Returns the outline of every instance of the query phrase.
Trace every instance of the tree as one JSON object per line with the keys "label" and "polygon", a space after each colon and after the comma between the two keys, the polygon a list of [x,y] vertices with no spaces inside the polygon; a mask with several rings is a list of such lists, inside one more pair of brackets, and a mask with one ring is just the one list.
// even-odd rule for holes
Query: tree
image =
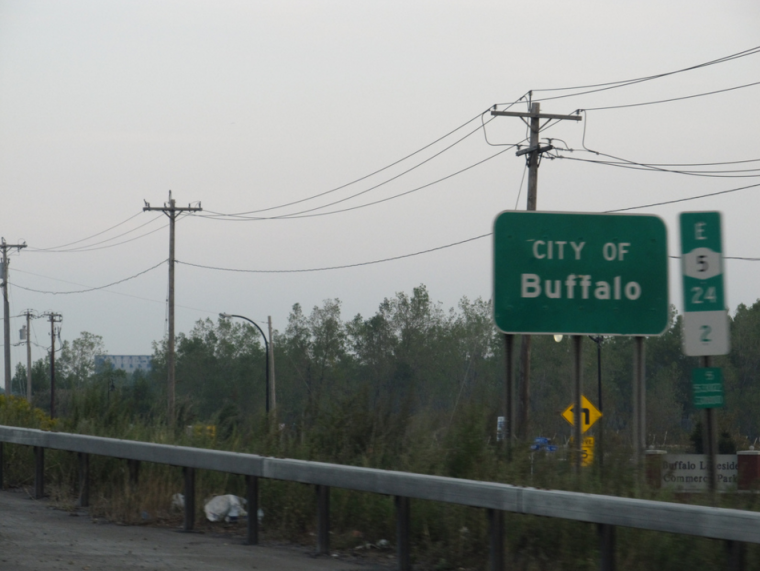
{"label": "tree", "polygon": [[95,355],[106,355],[106,349],[101,336],[84,331],[70,343],[66,341],[62,344],[61,355],[57,361],[60,365],[63,377],[62,379],[68,387],[82,386],[90,380],[95,372]]}

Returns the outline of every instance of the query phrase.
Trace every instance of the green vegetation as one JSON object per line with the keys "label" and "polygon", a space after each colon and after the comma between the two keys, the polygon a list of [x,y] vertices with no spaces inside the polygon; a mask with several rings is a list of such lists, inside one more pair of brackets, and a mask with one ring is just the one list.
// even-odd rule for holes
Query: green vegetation
{"label": "green vegetation", "polygon": [[[129,377],[119,370],[94,371],[92,357],[102,351],[102,339],[87,332],[65,347],[56,361],[60,419],[54,424],[43,414],[49,400],[48,363],[33,363],[36,411],[17,398],[0,398],[0,423],[166,443],[197,446],[550,488],[674,500],[668,492],[654,492],[638,487],[629,464],[632,340],[624,338],[604,339],[602,349],[607,458],[603,482],[592,468],[579,480],[570,474],[562,449],[571,430],[559,414],[571,401],[571,356],[569,339],[556,344],[550,336],[533,338],[530,436],[547,436],[560,446],[559,454],[532,453],[520,445],[509,464],[494,439],[503,389],[503,338],[493,328],[489,302],[463,299],[456,309],[445,311],[422,286],[383,301],[374,316],[343,320],[339,300],[328,300],[308,313],[295,304],[284,331],[275,334],[277,408],[275,421],[264,416],[264,352],[259,334],[241,322],[204,320],[178,339],[177,384],[178,424],[169,426],[165,418],[165,344],[156,343],[151,373]],[[682,356],[679,318],[674,311],[667,333],[647,340],[648,442],[689,450],[701,415],[690,406],[690,376],[697,359]],[[751,307],[740,306],[732,322],[733,353],[715,362],[724,369],[727,406],[719,413],[722,447],[746,448],[760,433],[756,412],[760,394],[756,381],[760,368],[760,301]],[[171,495],[182,490],[180,469],[145,464],[136,487],[130,485],[125,461],[93,457],[93,512],[131,523],[180,521],[170,507]],[[417,561],[433,568],[483,567],[487,551],[486,518],[482,510],[415,500],[412,527]],[[595,528],[558,520],[508,515],[507,522],[508,550],[518,569],[596,569],[597,563]],[[620,529],[619,534],[619,569],[724,567],[721,542]],[[392,498],[333,489],[332,520],[335,547],[349,548],[381,539],[395,540]],[[261,492],[264,535],[308,542],[316,520],[314,490],[299,484],[264,481]],[[63,502],[70,501],[77,481],[74,455],[49,451],[46,469],[53,493]],[[197,483],[199,499],[222,493],[244,494],[241,476],[201,471]],[[7,483],[30,486],[33,472],[31,450],[7,445]],[[596,346],[590,341],[584,347],[585,396],[596,403]],[[756,510],[753,495],[722,497],[725,506]],[[216,425],[216,434],[187,434],[186,425]],[[22,386],[27,372],[19,366],[13,386]],[[760,553],[751,546],[747,563],[760,563]]]}

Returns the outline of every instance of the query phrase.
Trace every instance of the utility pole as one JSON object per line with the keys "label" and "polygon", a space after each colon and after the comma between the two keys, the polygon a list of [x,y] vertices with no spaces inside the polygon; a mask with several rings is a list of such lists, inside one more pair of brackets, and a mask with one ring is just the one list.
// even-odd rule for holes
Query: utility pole
{"label": "utility pole", "polygon": [[271,399],[271,409],[274,413],[276,418],[276,400],[275,377],[274,350],[274,346],[272,332],[272,320],[271,316],[268,316],[269,349],[269,374],[271,391],[270,395]]}
{"label": "utility pole", "polygon": [[[491,116],[503,116],[518,117],[528,124],[530,131],[529,144],[528,148],[518,150],[516,156],[527,155],[528,181],[527,211],[537,211],[537,178],[540,155],[553,149],[552,145],[540,146],[539,134],[541,129],[540,119],[581,121],[581,115],[561,115],[540,113],[540,103],[534,101],[530,106],[530,112],[499,111],[494,108],[491,112]],[[521,335],[521,341],[519,370],[520,382],[520,398],[517,399],[519,411],[517,426],[517,435],[524,440],[528,435],[530,387],[530,369],[531,335]],[[513,438],[512,432],[514,424],[512,405],[512,396],[514,389],[512,385],[512,352],[513,342],[505,335],[505,346],[508,353],[507,358],[506,417],[505,425],[509,434],[505,437]],[[529,124],[525,119],[530,119]]]}
{"label": "utility pole", "polygon": [[4,387],[6,396],[11,396],[11,376],[10,327],[8,287],[8,268],[9,264],[8,255],[8,250],[15,248],[20,252],[21,249],[26,247],[26,243],[15,244],[7,244],[3,237],[0,243],[0,249],[2,249],[2,280],[3,294],[4,316]]}
{"label": "utility pole", "polygon": [[161,211],[170,219],[169,270],[169,324],[167,357],[168,379],[167,387],[168,397],[168,422],[173,425],[175,418],[175,322],[174,315],[175,283],[175,225],[177,217],[184,212],[194,212],[202,210],[199,202],[197,208],[190,205],[186,207],[177,207],[176,202],[172,197],[171,191],[169,191],[169,200],[161,207],[151,207],[147,200],[142,211]]}
{"label": "utility pole", "polygon": [[50,415],[51,419],[55,418],[55,343],[56,335],[60,333],[60,327],[56,333],[55,323],[62,323],[62,315],[57,313],[50,312],[45,314],[50,323],[51,331],[50,369],[50,388],[51,392],[50,401]]}
{"label": "utility pole", "polygon": [[32,403],[32,390],[31,353],[30,330],[30,323],[32,318],[36,317],[32,310],[26,310],[22,315],[26,316],[25,339],[27,350],[27,388],[26,386],[27,399],[30,404]]}

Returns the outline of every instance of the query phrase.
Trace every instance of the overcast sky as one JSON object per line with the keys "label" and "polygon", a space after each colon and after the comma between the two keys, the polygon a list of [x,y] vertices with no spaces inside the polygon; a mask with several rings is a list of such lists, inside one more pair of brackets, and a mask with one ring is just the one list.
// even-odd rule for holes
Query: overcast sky
{"label": "overcast sky", "polygon": [[[502,209],[525,208],[524,161],[513,150],[487,144],[479,116],[494,104],[514,102],[531,90],[535,99],[578,92],[536,90],[599,84],[681,69],[760,46],[760,4],[756,0],[581,2],[0,0],[0,233],[11,244],[23,239],[29,246],[11,259],[11,315],[27,309],[63,314],[62,339],[75,339],[83,330],[102,335],[110,354],[147,354],[166,331],[167,264],[129,281],[94,293],[51,295],[22,289],[62,292],[102,286],[142,272],[168,258],[168,221],[161,213],[142,212],[143,199],[160,206],[171,191],[181,207],[200,202],[204,212],[177,222],[177,259],[181,262],[243,270],[297,270],[348,265],[420,252],[491,233],[493,219]],[[196,320],[233,312],[262,322],[270,315],[282,331],[294,302],[308,310],[331,297],[342,300],[343,317],[370,316],[384,298],[425,283],[433,299],[454,307],[461,298],[491,297],[491,243],[489,237],[397,261],[322,272],[258,274],[234,273],[177,264],[177,331],[189,331]],[[588,111],[584,121],[553,124],[542,136],[559,138],[573,151],[561,155],[574,158],[596,159],[585,147],[641,163],[708,163],[760,159],[760,85],[664,104]],[[668,201],[760,183],[759,172],[731,172],[738,178],[690,176],[544,158],[538,176],[538,209],[595,212]],[[578,109],[634,104],[732,88],[760,81],[760,54],[633,85],[542,102],[542,112],[568,114]],[[760,187],[638,211],[663,216],[669,230],[670,254],[678,254],[677,213],[688,210],[722,210],[726,256],[760,257]],[[462,173],[395,199],[348,211],[291,219],[220,220],[215,214],[257,211],[305,199],[370,175],[464,125],[461,130],[394,166],[315,200],[251,215],[262,218],[300,212],[346,199],[308,214],[324,214],[377,201],[424,186],[504,151],[505,152]],[[760,298],[760,262],[727,261],[728,302],[732,310]],[[491,144],[519,143],[526,136],[521,119],[499,117],[484,127]],[[678,263],[671,262],[671,302],[682,307]],[[704,170],[760,169],[760,162],[686,168]],[[34,322],[34,339],[40,346],[48,346],[47,323]],[[23,347],[13,347],[13,365],[26,357]],[[12,320],[13,343],[23,320]]]}

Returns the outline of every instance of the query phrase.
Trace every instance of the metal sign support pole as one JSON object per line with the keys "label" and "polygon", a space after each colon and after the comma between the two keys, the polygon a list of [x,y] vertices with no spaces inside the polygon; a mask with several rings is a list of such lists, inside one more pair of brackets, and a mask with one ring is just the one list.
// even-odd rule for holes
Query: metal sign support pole
{"label": "metal sign support pole", "polygon": [[505,390],[504,413],[505,418],[503,439],[507,452],[507,459],[511,461],[511,454],[512,446],[515,435],[514,393],[514,335],[510,334],[504,334],[505,350]]}
{"label": "metal sign support pole", "polygon": [[[714,408],[706,408],[704,417],[703,438],[703,448],[708,460],[708,484],[710,493],[715,493],[717,490],[717,472],[716,468],[717,442],[716,443],[717,423],[716,412]],[[705,368],[712,367],[713,356],[704,356],[700,358],[700,365]]]}
{"label": "metal sign support pole", "polygon": [[582,344],[583,336],[576,334],[573,338],[574,368],[574,424],[573,428],[574,448],[574,464],[575,473],[580,475],[582,459],[582,406],[581,402],[582,388]]}
{"label": "metal sign support pole", "polygon": [[[601,345],[602,337],[598,335],[595,339],[597,346],[597,378],[598,402],[599,412],[603,414],[602,382]],[[605,420],[603,416],[599,421],[598,438],[598,466],[600,479],[603,479],[604,465],[604,426]]]}
{"label": "metal sign support pole", "polygon": [[636,336],[634,339],[633,396],[633,441],[634,459],[637,466],[639,466],[643,460],[646,447],[646,399],[645,376],[645,357],[644,336]]}

